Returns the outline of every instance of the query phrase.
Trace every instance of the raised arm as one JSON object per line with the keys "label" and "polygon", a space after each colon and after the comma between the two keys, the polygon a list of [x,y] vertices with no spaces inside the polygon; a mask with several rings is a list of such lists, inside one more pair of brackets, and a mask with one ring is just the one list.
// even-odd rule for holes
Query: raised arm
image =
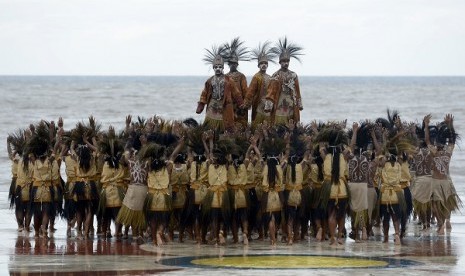
{"label": "raised arm", "polygon": [[170,158],[170,161],[174,162],[175,159],[179,152],[181,151],[184,146],[185,139],[183,135],[179,140],[177,145],[171,154],[169,160]]}
{"label": "raised arm", "polygon": [[428,146],[432,145],[431,144],[429,128],[430,118],[431,120],[431,114],[429,114],[425,116],[423,120],[424,125],[425,137],[425,141]]}
{"label": "raised arm", "polygon": [[88,133],[84,133],[83,138],[84,143],[94,152],[98,151],[97,150],[97,147],[93,144],[96,143],[95,137],[92,137],[92,143],[88,141]]}
{"label": "raised arm", "polygon": [[453,115],[451,114],[446,114],[444,120],[450,130],[450,133],[451,137],[449,137],[449,142],[447,146],[451,152],[451,155],[455,145],[455,141],[456,137],[455,130],[453,124]]}
{"label": "raised arm", "polygon": [[375,130],[374,126],[373,126],[370,131],[371,136],[373,143],[373,144],[375,151],[375,155],[377,156],[381,154],[381,146],[376,136]]}
{"label": "raised arm", "polygon": [[357,122],[354,122],[352,128],[353,133],[352,134],[350,145],[349,147],[352,153],[355,151],[355,147],[357,139],[357,133],[359,129],[359,126]]}

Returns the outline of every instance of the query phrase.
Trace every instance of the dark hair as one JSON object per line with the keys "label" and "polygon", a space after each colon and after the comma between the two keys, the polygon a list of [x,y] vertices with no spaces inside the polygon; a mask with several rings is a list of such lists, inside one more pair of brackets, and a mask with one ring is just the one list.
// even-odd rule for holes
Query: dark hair
{"label": "dark hair", "polygon": [[110,168],[117,169],[119,168],[119,162],[121,158],[121,153],[119,153],[114,156],[107,155],[104,160],[106,162],[107,162]]}
{"label": "dark hair", "polygon": [[150,170],[153,171],[158,171],[162,169],[164,166],[165,168],[165,164],[164,160],[158,159],[153,159],[150,164]]}
{"label": "dark hair", "polygon": [[130,135],[127,146],[128,146],[131,148],[133,148],[138,151],[141,149],[142,145],[141,140],[140,142],[140,137],[143,135],[142,132],[138,131],[132,131]]}
{"label": "dark hair", "polygon": [[331,168],[332,183],[335,184],[339,183],[340,173],[340,160],[341,150],[340,146],[338,146],[331,148],[333,149],[332,154],[333,155],[332,160],[332,170]]}
{"label": "dark hair", "polygon": [[184,153],[179,153],[175,158],[174,163],[185,163],[186,159],[187,159],[187,155]]}
{"label": "dark hair", "polygon": [[78,145],[77,152],[77,154],[79,158],[79,168],[83,170],[84,172],[88,172],[90,170],[91,166],[91,160],[92,156],[90,148],[86,145]]}
{"label": "dark hair", "polygon": [[301,158],[300,157],[296,155],[293,155],[289,157],[289,161],[291,172],[291,180],[294,184],[296,180],[296,172],[295,168],[297,163],[298,163]]}
{"label": "dark hair", "polygon": [[268,182],[270,187],[274,187],[276,183],[276,179],[277,171],[276,167],[279,163],[277,157],[270,157],[272,158],[267,158],[267,162],[268,172],[267,177],[268,175]]}

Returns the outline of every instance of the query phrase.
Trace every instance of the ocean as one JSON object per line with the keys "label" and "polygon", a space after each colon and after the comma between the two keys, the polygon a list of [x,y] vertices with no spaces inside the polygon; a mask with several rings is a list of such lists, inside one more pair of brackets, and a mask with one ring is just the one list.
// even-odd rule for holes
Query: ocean
{"label": "ocean", "polygon": [[[195,111],[200,94],[207,76],[0,76],[0,138],[4,146],[0,148],[0,209],[8,209],[8,190],[11,179],[11,164],[7,156],[6,145],[7,135],[18,129],[24,129],[31,123],[38,123],[41,119],[57,121],[59,117],[63,117],[65,129],[71,129],[80,121],[86,121],[91,114],[106,130],[110,124],[118,131],[123,129],[126,115],[130,114],[134,117],[140,116],[145,118],[156,115],[169,119],[184,119],[190,117],[202,121],[205,114],[196,115]],[[433,123],[441,121],[447,113],[453,113],[455,127],[459,134],[465,135],[465,77],[310,77],[303,76],[299,78],[304,109],[301,114],[301,119],[305,124],[312,121],[347,120],[348,128],[356,121],[386,117],[387,108],[399,111],[401,119],[405,121],[421,122],[425,115],[431,113]],[[461,198],[465,200],[465,158],[463,142],[459,140],[451,162],[451,177]],[[453,220],[465,222],[465,216],[454,214]],[[13,211],[11,211],[11,223],[15,224]]]}

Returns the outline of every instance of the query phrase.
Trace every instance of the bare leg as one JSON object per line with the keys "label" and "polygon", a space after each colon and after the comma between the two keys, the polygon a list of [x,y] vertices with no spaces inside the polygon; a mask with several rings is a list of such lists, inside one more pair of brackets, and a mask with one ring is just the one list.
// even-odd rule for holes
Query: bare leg
{"label": "bare leg", "polygon": [[328,223],[330,238],[330,245],[334,245],[336,242],[335,234],[336,230],[336,223],[337,225],[336,219],[336,215],[335,210],[331,210],[331,211],[328,218]]}

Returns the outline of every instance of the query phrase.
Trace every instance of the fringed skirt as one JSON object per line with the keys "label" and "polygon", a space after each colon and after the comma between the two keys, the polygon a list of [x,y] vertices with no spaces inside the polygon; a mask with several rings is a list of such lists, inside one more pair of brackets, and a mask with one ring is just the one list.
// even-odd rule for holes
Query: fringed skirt
{"label": "fringed skirt", "polygon": [[382,191],[381,199],[383,199],[383,194],[385,199],[386,198],[387,198],[386,194],[389,193],[395,193],[395,195],[389,195],[389,198],[396,198],[396,200],[388,201],[381,201],[380,208],[380,218],[386,220],[384,221],[389,220],[390,216],[395,216],[396,219],[400,219],[405,216],[407,208],[403,190],[399,191],[387,190],[383,192]]}
{"label": "fringed skirt", "polygon": [[248,190],[244,189],[229,189],[228,191],[230,194],[230,200],[231,206],[235,209],[246,208],[250,206],[250,199]]}
{"label": "fringed skirt", "polygon": [[120,210],[116,219],[116,222],[122,224],[126,226],[130,226],[136,229],[141,230],[146,229],[146,220],[144,210],[143,210],[147,195],[148,187],[143,185],[136,185],[132,184],[134,185],[129,185]]}
{"label": "fringed skirt", "polygon": [[124,197],[124,189],[122,186],[114,185],[109,185],[103,188],[102,188],[100,193],[99,200],[99,205],[97,213],[100,216],[105,216],[105,210],[108,208],[121,208]]}
{"label": "fringed skirt", "polygon": [[76,212],[76,202],[74,198],[73,197],[73,193],[75,182],[73,181],[71,182],[66,182],[64,190],[64,196],[63,194],[64,200],[64,206],[63,215],[67,220],[71,220],[75,218]]}
{"label": "fringed skirt", "polygon": [[13,177],[10,184],[9,191],[8,199],[10,200],[10,208],[14,208],[13,207],[15,203],[15,199],[16,185],[17,178],[15,177]]}
{"label": "fringed skirt", "polygon": [[63,190],[63,184],[60,179],[60,184],[52,186],[54,187],[54,200],[56,212],[56,215],[58,215],[62,217],[64,217],[63,198],[64,191]]}
{"label": "fringed skirt", "polygon": [[188,194],[187,190],[180,190],[180,191],[172,193],[172,208],[175,209],[184,209],[186,205],[187,201]]}
{"label": "fringed skirt", "polygon": [[[344,204],[348,204],[347,203],[348,198],[350,198],[349,194],[349,190],[346,184],[332,184],[331,181],[324,181],[320,193],[320,203],[319,207],[323,209],[327,213],[329,202],[333,201],[332,205],[337,206],[340,200],[344,200]],[[344,206],[344,210],[346,211],[346,206]]]}
{"label": "fringed skirt", "polygon": [[454,185],[451,179],[449,177],[448,181],[447,188],[444,189],[446,198],[446,205],[450,212],[453,212],[458,210],[463,205],[461,200],[457,193]]}
{"label": "fringed skirt", "polygon": [[377,202],[378,202],[378,195],[375,188],[367,188],[368,211],[368,218],[369,222],[370,222],[377,218],[379,214],[379,210]]}
{"label": "fringed skirt", "polygon": [[412,197],[414,201],[418,204],[427,204],[431,202],[431,198],[433,193],[433,189],[432,178],[430,175],[422,175],[424,176],[419,176],[415,177],[414,182],[414,183],[411,188]]}
{"label": "fringed skirt", "polygon": [[147,196],[145,210],[150,211],[164,211],[166,212],[171,211],[172,207],[172,199],[170,195],[162,192],[158,192],[156,191],[154,192],[149,192]]}
{"label": "fringed skirt", "polygon": [[99,204],[99,196],[97,186],[95,181],[86,182],[78,181],[74,184],[72,193],[76,206],[76,211],[81,212],[90,207],[90,209],[93,214],[97,213]]}
{"label": "fringed skirt", "polygon": [[350,198],[350,207],[352,211],[356,213],[366,211],[368,208],[368,188],[367,183],[362,183],[364,182],[359,183],[349,182],[348,185],[351,197]]}
{"label": "fringed skirt", "polygon": [[231,220],[232,213],[231,210],[230,197],[228,191],[218,192],[208,191],[203,201],[202,206],[202,211],[203,217],[202,221],[206,222],[211,220],[213,216],[217,216],[219,209],[222,216],[224,223],[228,227]]}
{"label": "fringed skirt", "polygon": [[54,192],[54,188],[51,186],[33,186],[30,192],[30,205],[31,203],[30,209],[32,214],[37,215],[46,213],[50,217],[54,217],[56,213],[55,208],[55,204],[53,204]]}

